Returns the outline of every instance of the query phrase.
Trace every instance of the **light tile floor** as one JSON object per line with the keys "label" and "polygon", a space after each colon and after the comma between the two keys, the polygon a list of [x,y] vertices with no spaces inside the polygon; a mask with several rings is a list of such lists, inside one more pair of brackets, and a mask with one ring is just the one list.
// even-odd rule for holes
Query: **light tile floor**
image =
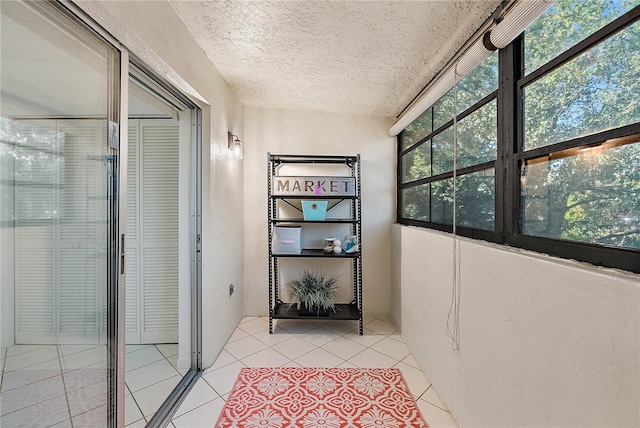
{"label": "light tile floor", "polygon": [[[357,334],[357,323],[351,321],[277,320],[273,336],[268,334],[268,320],[264,318],[245,317],[241,322],[212,366],[206,370],[173,417],[170,427],[183,428],[211,427],[216,421],[242,367],[272,366],[331,367],[395,367],[401,370],[424,418],[431,428],[444,427],[458,427],[453,418],[420,368],[400,334],[391,323],[380,319],[368,320],[365,324],[363,337]],[[129,426],[145,426],[139,421]]]}
{"label": "light tile floor", "polygon": [[[47,427],[51,426],[80,427],[103,426],[106,420],[107,362],[107,351],[104,345],[18,345],[0,349],[0,427]],[[178,344],[161,344],[157,345],[126,345],[125,404],[125,423],[143,427],[177,384],[186,370],[177,370]]]}
{"label": "light tile floor", "polygon": [[125,426],[144,427],[181,379],[187,370],[177,368],[178,344],[158,344],[156,345],[126,345],[125,366]]}
{"label": "light tile floor", "polygon": [[19,345],[1,349],[0,368],[0,427],[9,427],[90,426],[106,420],[106,394],[107,388],[106,347],[99,345]]}
{"label": "light tile floor", "polygon": [[[212,366],[206,370],[173,417],[170,426],[178,428],[210,427],[215,423],[242,367],[271,366],[330,367],[396,367],[401,370],[429,427],[458,427],[394,326],[385,320],[377,319],[366,321],[363,336],[357,335],[357,323],[348,321],[330,321],[278,320],[275,325],[275,335],[268,334],[268,319],[247,317],[243,319]],[[28,426],[94,426],[95,421],[105,421],[106,355],[104,347],[92,345],[21,345],[0,350],[0,413],[0,427],[23,426],[26,419]],[[178,345],[174,344],[161,345],[126,345],[126,363],[125,423],[127,427],[144,427],[187,370],[177,370]]]}

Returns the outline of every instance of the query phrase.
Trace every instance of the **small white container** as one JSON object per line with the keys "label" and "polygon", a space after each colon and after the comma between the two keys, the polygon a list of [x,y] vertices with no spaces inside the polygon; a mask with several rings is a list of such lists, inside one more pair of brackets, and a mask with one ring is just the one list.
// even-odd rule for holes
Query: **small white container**
{"label": "small white container", "polygon": [[274,234],[272,248],[273,253],[278,254],[300,254],[302,250],[301,247],[301,231],[302,227],[298,226],[274,226]]}
{"label": "small white container", "polygon": [[334,244],[334,239],[336,238],[331,237],[329,238],[325,238],[325,243],[323,249],[325,253],[331,253],[333,252]]}

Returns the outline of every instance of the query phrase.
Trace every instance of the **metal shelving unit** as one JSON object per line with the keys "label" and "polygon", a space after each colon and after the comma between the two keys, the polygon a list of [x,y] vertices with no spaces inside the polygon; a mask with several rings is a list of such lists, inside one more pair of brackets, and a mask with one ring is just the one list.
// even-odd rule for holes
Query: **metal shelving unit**
{"label": "metal shelving unit", "polygon": [[[268,237],[269,269],[269,333],[273,333],[273,319],[309,319],[348,320],[359,321],[359,335],[363,335],[362,286],[361,194],[361,180],[360,155],[350,156],[290,155],[279,155],[268,153]],[[280,296],[279,258],[316,258],[339,259],[352,264],[353,286],[352,300],[348,302],[336,302],[336,311],[330,311],[328,316],[300,315],[295,306],[283,301]],[[313,165],[345,165],[350,172],[350,176],[341,176],[335,178],[352,177],[355,181],[355,195],[341,196],[325,195],[321,196],[309,195],[274,195],[273,189],[274,177],[277,177],[279,168],[286,164],[310,165],[309,170],[313,173]],[[359,247],[359,252],[348,254],[326,254],[322,249],[304,248],[300,254],[280,253],[273,253],[274,226],[281,224],[294,225],[315,224],[338,225],[343,224],[350,225],[351,234],[356,236]],[[350,218],[327,218],[323,220],[304,220],[303,216],[281,218],[278,209],[280,204],[286,204],[300,211],[295,203],[303,200],[329,200],[328,211],[341,204],[349,204]]]}

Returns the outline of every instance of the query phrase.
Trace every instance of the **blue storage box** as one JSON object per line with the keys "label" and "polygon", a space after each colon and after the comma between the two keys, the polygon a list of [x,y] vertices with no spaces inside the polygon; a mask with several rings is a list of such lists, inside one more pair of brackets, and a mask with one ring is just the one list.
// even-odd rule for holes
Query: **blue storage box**
{"label": "blue storage box", "polygon": [[327,209],[328,201],[302,201],[302,205],[304,220],[325,220],[326,213]]}

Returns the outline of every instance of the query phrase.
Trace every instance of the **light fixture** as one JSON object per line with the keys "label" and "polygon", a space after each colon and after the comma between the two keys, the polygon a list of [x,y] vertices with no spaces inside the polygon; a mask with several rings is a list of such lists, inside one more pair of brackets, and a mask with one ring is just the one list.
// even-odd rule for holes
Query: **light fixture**
{"label": "light fixture", "polygon": [[228,148],[233,154],[235,158],[240,159],[242,158],[242,143],[239,139],[238,136],[235,135],[230,132],[228,132]]}

